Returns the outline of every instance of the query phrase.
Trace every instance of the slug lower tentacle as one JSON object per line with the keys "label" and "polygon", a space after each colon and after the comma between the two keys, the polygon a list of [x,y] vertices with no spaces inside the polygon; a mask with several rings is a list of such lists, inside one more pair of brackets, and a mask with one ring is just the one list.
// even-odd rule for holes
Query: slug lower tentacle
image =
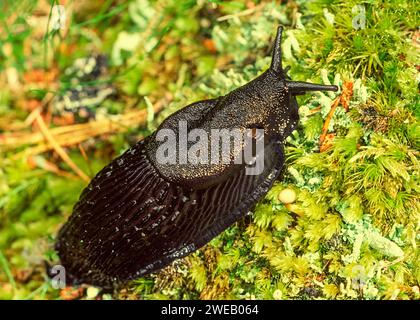
{"label": "slug lower tentacle", "polygon": [[[284,162],[283,142],[298,124],[298,106],[295,96],[311,91],[336,91],[338,87],[291,81],[286,78],[287,70],[282,69],[281,58],[281,45],[282,27],[279,26],[274,46],[271,67],[254,80],[222,97],[196,102],[182,109],[166,119],[152,135],[139,142],[99,172],[82,194],[69,219],[59,232],[56,244],[56,249],[70,279],[75,283],[86,283],[109,288],[157,270],[201,247],[251,210],[256,203],[265,195],[279,174]],[[215,138],[221,131],[229,133],[236,132],[240,137],[251,136],[249,144],[229,140],[226,146],[237,146],[226,152],[220,139],[214,144]],[[237,159],[246,159],[249,149],[253,155],[250,159],[260,168],[250,174],[249,162]],[[170,147],[175,144],[178,148],[175,154]],[[194,156],[197,161],[187,161]],[[198,137],[201,143],[197,148]]]}

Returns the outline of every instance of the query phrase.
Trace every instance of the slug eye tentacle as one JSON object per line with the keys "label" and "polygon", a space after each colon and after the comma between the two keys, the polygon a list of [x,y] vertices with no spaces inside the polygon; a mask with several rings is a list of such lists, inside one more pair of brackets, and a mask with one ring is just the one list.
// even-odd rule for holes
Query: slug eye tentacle
{"label": "slug eye tentacle", "polygon": [[272,57],[272,60],[270,68],[277,73],[283,74],[282,63],[282,52],[281,47],[282,37],[283,27],[279,26],[277,30],[276,38],[275,39]]}
{"label": "slug eye tentacle", "polygon": [[295,81],[287,81],[286,84],[292,95],[300,95],[305,94],[309,91],[337,91],[338,87],[334,85],[324,85],[305,82]]}

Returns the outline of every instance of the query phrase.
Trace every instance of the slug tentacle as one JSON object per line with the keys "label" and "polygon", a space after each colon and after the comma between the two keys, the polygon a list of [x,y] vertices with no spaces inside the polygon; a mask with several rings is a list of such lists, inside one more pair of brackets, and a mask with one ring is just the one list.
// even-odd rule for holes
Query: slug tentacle
{"label": "slug tentacle", "polygon": [[287,86],[289,89],[292,95],[300,95],[305,94],[309,91],[337,91],[338,87],[334,85],[324,85],[305,82],[295,81],[287,81]]}
{"label": "slug tentacle", "polygon": [[272,61],[271,64],[270,69],[279,74],[283,75],[282,62],[282,51],[281,47],[282,37],[283,27],[279,26],[277,30],[276,38],[275,39],[272,57]]}

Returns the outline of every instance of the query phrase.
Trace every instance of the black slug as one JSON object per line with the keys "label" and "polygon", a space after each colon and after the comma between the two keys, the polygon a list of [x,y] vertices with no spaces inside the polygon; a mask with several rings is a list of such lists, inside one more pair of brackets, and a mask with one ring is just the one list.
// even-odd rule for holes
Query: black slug
{"label": "black slug", "polygon": [[[152,135],[140,141],[100,171],[83,192],[70,217],[57,236],[56,249],[66,272],[67,283],[86,283],[106,288],[110,288],[160,269],[177,259],[185,256],[201,247],[251,210],[256,203],[264,196],[278,176],[284,162],[283,142],[298,124],[298,106],[295,96],[311,91],[338,91],[336,86],[289,81],[281,62],[281,47],[282,27],[278,27],[270,68],[254,80],[222,97],[197,102],[187,106],[166,119]],[[190,150],[199,135],[207,134],[212,142],[218,129],[236,130],[245,136],[246,131],[252,138],[252,150],[262,161],[258,172],[249,175],[249,163],[236,161],[238,154],[243,155],[246,150],[245,143],[239,143],[239,151],[227,151],[228,161],[203,161],[210,158],[218,159],[225,154],[216,148],[205,158],[205,148]],[[180,140],[185,130],[199,132],[194,139]],[[192,153],[202,156],[199,161],[184,161]],[[171,141],[170,132],[180,141]],[[220,147],[220,140],[216,140],[215,147]],[[258,152],[257,143],[264,147]],[[168,133],[163,140],[160,133]],[[204,145],[209,149],[210,142]],[[168,148],[162,149],[164,143]]]}

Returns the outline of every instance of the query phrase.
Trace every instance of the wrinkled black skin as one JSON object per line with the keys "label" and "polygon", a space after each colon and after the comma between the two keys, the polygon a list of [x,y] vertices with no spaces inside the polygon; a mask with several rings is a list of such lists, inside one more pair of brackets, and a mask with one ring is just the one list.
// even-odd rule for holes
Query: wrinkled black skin
{"label": "wrinkled black skin", "polygon": [[68,282],[76,284],[87,283],[109,289],[158,270],[200,248],[246,214],[265,195],[281,172],[284,161],[283,142],[298,125],[298,106],[295,96],[311,91],[336,91],[337,87],[289,81],[281,65],[281,41],[282,27],[279,27],[274,46],[272,63],[269,69],[252,81],[222,97],[196,102],[180,110],[165,120],[158,129],[171,129],[177,133],[180,119],[188,122],[188,131],[198,127],[210,133],[212,129],[255,128],[264,129],[264,169],[260,175],[246,175],[245,164],[226,164],[210,168],[208,164],[192,164],[161,165],[156,159],[156,150],[162,142],[155,141],[156,133],[140,141],[100,171],[83,192],[69,219],[59,232],[55,248],[66,271]]}

